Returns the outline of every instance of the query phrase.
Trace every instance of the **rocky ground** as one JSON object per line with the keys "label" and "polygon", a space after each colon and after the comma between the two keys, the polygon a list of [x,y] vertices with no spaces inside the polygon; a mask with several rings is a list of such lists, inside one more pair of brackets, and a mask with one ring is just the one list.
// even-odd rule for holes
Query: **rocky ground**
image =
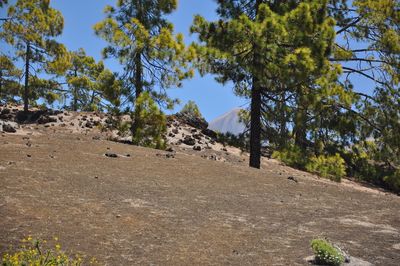
{"label": "rocky ground", "polygon": [[[170,116],[167,135],[170,147],[167,151],[159,151],[123,144],[129,140],[127,132],[114,130],[113,119],[104,114],[49,111],[35,112],[22,116],[17,106],[0,107],[0,173],[0,253],[6,250],[9,244],[17,245],[19,240],[28,235],[46,239],[58,236],[64,249],[73,253],[80,252],[89,257],[96,257],[101,264],[116,265],[150,264],[155,265],[221,265],[306,265],[311,252],[309,242],[316,237],[327,237],[352,255],[351,265],[400,265],[400,198],[395,195],[346,180],[339,184],[287,167],[274,160],[263,158],[261,171],[248,168],[248,155],[233,147],[226,147],[213,139],[213,133],[206,130],[202,124]],[[121,117],[121,121],[129,122],[129,117]]]}

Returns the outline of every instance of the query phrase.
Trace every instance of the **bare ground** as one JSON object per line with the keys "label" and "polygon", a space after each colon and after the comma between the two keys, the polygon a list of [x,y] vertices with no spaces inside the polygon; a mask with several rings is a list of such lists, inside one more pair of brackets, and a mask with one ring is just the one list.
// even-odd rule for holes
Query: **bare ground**
{"label": "bare ground", "polygon": [[[179,147],[174,158],[167,158],[164,152],[92,138],[101,133],[74,133],[62,128],[38,126],[29,128],[16,134],[2,134],[0,138],[0,253],[6,250],[9,244],[17,245],[19,240],[28,234],[47,239],[58,236],[64,249],[73,252],[81,252],[89,257],[96,257],[100,263],[108,265],[131,265],[135,264],[158,265],[306,265],[305,258],[312,254],[309,245],[311,239],[322,236],[340,245],[353,256],[376,265],[400,265],[400,197],[347,181],[342,184],[336,184],[284,166],[273,160],[263,160],[263,170],[248,169],[245,154],[226,162],[206,160],[200,156],[204,151],[197,153]],[[104,156],[108,152],[119,154],[117,159]],[[294,176],[297,181],[289,180],[287,176]]]}

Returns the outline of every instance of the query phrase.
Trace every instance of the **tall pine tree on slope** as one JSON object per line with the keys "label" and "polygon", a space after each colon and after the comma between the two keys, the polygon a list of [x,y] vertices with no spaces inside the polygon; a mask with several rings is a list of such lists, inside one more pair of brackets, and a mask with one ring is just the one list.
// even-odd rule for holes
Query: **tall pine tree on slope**
{"label": "tall pine tree on slope", "polygon": [[[105,11],[107,18],[94,26],[95,33],[110,44],[102,51],[105,57],[117,58],[124,69],[123,73],[120,77],[124,84],[125,101],[133,105],[142,92],[148,91],[155,101],[170,108],[174,105],[175,101],[167,96],[165,89],[172,87],[180,87],[182,80],[192,77],[194,73],[189,67],[188,61],[195,57],[194,49],[184,47],[183,34],[173,35],[173,25],[164,18],[177,8],[177,0],[117,0],[117,7],[107,6]],[[141,127],[140,115],[141,111],[139,106],[135,110],[134,121],[131,132],[136,136],[136,130]]]}
{"label": "tall pine tree on slope", "polygon": [[[343,1],[331,1],[330,11],[337,21],[338,27],[337,33],[338,37],[331,60],[339,63],[343,66],[344,74],[341,79],[344,85],[353,88],[358,98],[358,103],[349,110],[352,114],[352,118],[356,125],[352,159],[348,159],[349,169],[362,178],[390,188],[400,190],[400,139],[398,135],[400,127],[400,2],[396,0],[363,0]],[[365,84],[369,87],[370,92],[366,91]],[[379,164],[379,169],[372,171],[367,169],[376,169]],[[359,80],[365,80],[361,84]]]}
{"label": "tall pine tree on slope", "polygon": [[329,63],[328,58],[334,38],[334,21],[326,16],[326,1],[303,1],[299,4],[295,1],[241,1],[219,1],[219,12],[221,19],[216,22],[208,22],[200,16],[196,17],[191,31],[199,34],[199,38],[203,45],[197,47],[204,59],[201,66],[203,72],[210,72],[218,75],[218,82],[234,81],[236,94],[251,98],[250,125],[250,167],[260,168],[261,126],[261,117],[269,108],[262,99],[279,96],[279,88],[286,90],[296,90],[300,87],[317,87],[322,90],[326,90],[334,85],[334,78],[340,69],[335,68]]}
{"label": "tall pine tree on slope", "polygon": [[28,111],[30,101],[42,97],[52,100],[56,97],[52,90],[56,85],[56,83],[40,79],[37,75],[44,71],[48,74],[63,74],[69,64],[69,57],[66,48],[54,39],[62,33],[64,24],[63,15],[58,11],[50,7],[50,0],[17,0],[15,4],[10,6],[8,10],[8,17],[3,26],[3,30],[0,35],[6,42],[14,47],[16,57],[24,61],[24,78],[25,80],[23,97],[24,103],[24,111]]}
{"label": "tall pine tree on slope", "polygon": [[[355,114],[355,118],[358,122],[357,141],[364,141],[372,136],[378,148],[374,160],[382,161],[389,165],[395,165],[400,166],[398,159],[400,155],[400,145],[397,133],[400,127],[400,25],[400,2],[396,0],[356,0],[350,3],[344,0],[340,5],[332,3],[331,12],[338,22],[338,39],[331,60],[342,64],[344,72],[343,82],[345,86],[354,87],[359,99],[357,106],[350,111]],[[368,81],[374,93],[365,93],[364,87],[355,87],[356,81],[362,79]]]}
{"label": "tall pine tree on slope", "polygon": [[19,80],[22,76],[22,72],[17,68],[9,57],[4,55],[0,55],[0,102],[4,99],[7,101],[15,99],[13,98],[19,95],[20,91],[20,87]]}

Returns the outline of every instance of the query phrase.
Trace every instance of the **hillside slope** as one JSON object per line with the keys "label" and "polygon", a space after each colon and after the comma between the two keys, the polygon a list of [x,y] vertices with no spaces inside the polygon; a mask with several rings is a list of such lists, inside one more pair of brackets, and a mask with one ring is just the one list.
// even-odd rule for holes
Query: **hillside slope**
{"label": "hillside slope", "polygon": [[[80,252],[107,265],[189,265],[303,265],[308,263],[304,259],[312,254],[308,244],[313,237],[324,236],[343,247],[353,256],[376,265],[398,265],[400,258],[400,197],[365,187],[346,181],[342,184],[333,183],[281,165],[276,161],[263,158],[262,170],[247,168],[247,156],[230,152],[230,147],[222,148],[220,155],[230,153],[229,160],[213,161],[203,154],[209,150],[195,151],[189,146],[179,146],[175,152],[160,151],[107,141],[106,134],[93,129],[77,133],[66,126],[22,125],[17,133],[2,133],[0,139],[0,253],[6,250],[9,244],[18,244],[18,240],[28,235],[49,239],[57,235],[64,249],[69,251]],[[297,182],[290,180],[289,176],[294,177]]]}

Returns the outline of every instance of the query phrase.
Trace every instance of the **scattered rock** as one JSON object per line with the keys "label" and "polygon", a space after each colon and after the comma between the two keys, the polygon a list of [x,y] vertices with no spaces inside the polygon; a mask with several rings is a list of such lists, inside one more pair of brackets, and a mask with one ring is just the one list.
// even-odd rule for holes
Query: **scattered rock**
{"label": "scattered rock", "polygon": [[200,134],[194,134],[193,137],[194,138],[198,140],[201,140],[202,139],[202,135]]}
{"label": "scattered rock", "polygon": [[179,120],[184,123],[197,129],[203,130],[208,128],[208,124],[206,120],[203,118],[197,117],[190,115],[182,113],[179,113],[175,115],[178,119]]}
{"label": "scattered rock", "polygon": [[183,141],[183,143],[190,146],[194,146],[196,143],[195,139],[190,136],[186,136]]}
{"label": "scattered rock", "polygon": [[201,146],[195,146],[194,145],[193,150],[197,151],[201,151],[202,150]]}
{"label": "scattered rock", "polygon": [[205,135],[211,138],[216,139],[217,137],[217,133],[212,130],[211,130],[207,128],[205,130],[204,128],[201,132]]}
{"label": "scattered rock", "polygon": [[290,175],[287,179],[295,182],[298,183],[298,181],[295,177],[291,176]]}
{"label": "scattered rock", "polygon": [[12,126],[8,124],[4,124],[3,126],[2,124],[3,130],[4,132],[11,133],[16,133],[16,129]]}
{"label": "scattered rock", "polygon": [[175,152],[175,150],[171,147],[170,147],[165,150],[168,152]]}
{"label": "scattered rock", "polygon": [[166,154],[166,158],[175,158],[175,155],[173,154]]}
{"label": "scattered rock", "polygon": [[119,156],[117,154],[113,153],[106,153],[105,156],[111,158],[116,158]]}
{"label": "scattered rock", "polygon": [[85,125],[87,128],[93,128],[93,124],[91,122],[87,121]]}
{"label": "scattered rock", "polygon": [[57,122],[57,118],[46,115],[42,115],[37,121],[38,124],[42,124],[53,123]]}
{"label": "scattered rock", "polygon": [[172,128],[172,133],[176,135],[177,134],[179,133],[179,130],[175,128],[173,130]]}
{"label": "scattered rock", "polygon": [[4,108],[1,112],[0,114],[3,115],[7,115],[11,113],[11,110],[7,108]]}
{"label": "scattered rock", "polygon": [[157,153],[156,156],[159,157],[171,158],[175,158],[175,155],[173,153],[169,153],[165,154]]}

